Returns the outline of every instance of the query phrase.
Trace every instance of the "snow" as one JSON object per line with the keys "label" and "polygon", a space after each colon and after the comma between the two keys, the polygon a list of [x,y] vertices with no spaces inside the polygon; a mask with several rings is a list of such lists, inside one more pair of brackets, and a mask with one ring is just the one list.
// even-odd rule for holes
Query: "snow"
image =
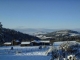
{"label": "snow", "polygon": [[33,40],[35,41],[31,41],[33,42],[40,43],[40,40]]}
{"label": "snow", "polygon": [[54,41],[53,46],[59,46],[64,42],[55,42]]}
{"label": "snow", "polygon": [[3,44],[11,44],[11,42],[6,42]]}
{"label": "snow", "polygon": [[[62,51],[61,50],[55,50],[54,47],[56,47],[56,46],[60,46],[60,44],[64,43],[64,41],[61,41],[61,42],[54,42],[53,46],[46,46],[46,47],[44,47],[42,46],[42,48],[41,49],[39,49],[40,46],[25,46],[25,47],[21,47],[21,46],[3,46],[3,47],[0,47],[0,60],[50,60],[51,59],[51,54],[48,54],[48,52],[51,53],[51,52],[54,49],[55,51],[54,51],[55,53],[59,53],[60,55],[62,55]],[[80,48],[79,47],[77,48],[78,52],[72,53],[77,56],[78,59],[80,57],[80,52],[79,51],[80,51]],[[66,53],[66,57],[71,54],[67,52],[65,52]],[[75,43],[75,41],[69,41],[69,42],[72,42]],[[13,50],[11,50],[11,47],[13,47]],[[66,40],[65,42],[67,42]],[[54,59],[57,60],[57,59]],[[79,54],[78,54],[79,53]],[[77,55],[76,54],[77,54]],[[79,60],[79,59],[78,60]]]}
{"label": "snow", "polygon": [[21,42],[18,40],[16,40],[16,42]]}
{"label": "snow", "polygon": [[54,42],[53,45],[56,49],[59,49],[60,45],[64,44],[68,42],[69,45],[73,45],[77,43],[76,41],[61,41],[57,42]]}
{"label": "snow", "polygon": [[[66,55],[65,54],[66,58],[70,55],[71,57],[71,55],[75,55],[75,59],[76,57],[77,59],[78,60],[80,59],[80,46],[76,47],[73,47],[73,50],[77,50],[75,51],[71,53],[72,52],[66,52],[65,50],[65,53]],[[62,50],[59,49],[59,47],[61,44],[65,44],[67,41],[63,41],[59,42],[55,42],[54,41],[53,46],[57,48],[59,54],[62,55],[63,55]],[[79,44],[78,42],[74,41],[69,41],[68,40],[68,45],[74,45],[78,43]]]}
{"label": "snow", "polygon": [[73,44],[78,42],[74,41],[58,41],[60,42],[55,42],[54,41],[53,46],[59,46],[64,43],[68,43],[66,42],[70,43],[74,43]]}
{"label": "snow", "polygon": [[21,42],[21,44],[30,44],[30,42]]}
{"label": "snow", "polygon": [[39,49],[39,46],[31,47],[14,47],[13,45],[13,50],[11,50],[11,47],[4,47],[0,48],[0,53],[3,54],[11,54],[15,53],[15,55],[45,55],[43,56],[47,55],[45,54],[48,49],[49,48],[45,48]]}
{"label": "snow", "polygon": [[45,43],[50,43],[50,41],[39,41]]}
{"label": "snow", "polygon": [[69,33],[71,37],[72,36],[80,36],[80,34],[78,33]]}
{"label": "snow", "polygon": [[28,53],[17,53],[16,55],[24,56],[22,55],[26,56],[24,55],[29,56],[46,56],[45,52],[30,52]]}
{"label": "snow", "polygon": [[29,46],[25,47],[17,46],[13,46],[13,49],[12,51],[11,48],[12,46],[2,46],[4,47],[0,47],[0,60],[50,60],[51,56],[48,56],[47,57],[46,52],[49,48],[49,46],[48,46],[45,48],[39,49],[39,46]]}
{"label": "snow", "polygon": [[5,56],[1,55],[3,56],[0,56],[0,60],[50,60],[50,56],[7,56],[9,55]]}
{"label": "snow", "polygon": [[44,41],[46,40],[42,41],[38,40],[35,40],[31,42],[42,43],[50,43],[50,41],[48,40]]}

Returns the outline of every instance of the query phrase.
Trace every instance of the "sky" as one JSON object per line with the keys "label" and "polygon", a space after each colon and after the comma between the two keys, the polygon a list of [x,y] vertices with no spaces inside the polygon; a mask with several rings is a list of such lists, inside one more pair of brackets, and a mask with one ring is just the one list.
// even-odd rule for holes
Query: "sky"
{"label": "sky", "polygon": [[0,0],[0,21],[3,25],[3,27],[8,28],[40,28],[55,29],[69,29],[80,28],[80,0]]}

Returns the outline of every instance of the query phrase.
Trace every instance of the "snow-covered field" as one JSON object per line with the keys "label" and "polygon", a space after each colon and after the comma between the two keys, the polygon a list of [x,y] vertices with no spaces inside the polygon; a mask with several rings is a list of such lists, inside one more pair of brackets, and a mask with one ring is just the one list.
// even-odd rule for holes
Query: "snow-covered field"
{"label": "snow-covered field", "polygon": [[[54,54],[53,55],[54,57],[56,52],[56,56],[58,54],[60,54],[58,55],[63,56],[63,53],[64,52],[65,52],[65,57],[67,58],[68,55],[75,55],[75,57],[79,59],[76,60],[79,60],[80,58],[80,47],[79,46],[75,47],[72,46],[74,51],[72,52],[73,53],[64,51],[62,53],[62,51],[63,50],[59,49],[60,43],[58,44],[57,42],[57,46],[55,43],[53,46],[42,46],[42,48],[39,47],[41,46],[28,46],[24,47],[18,46],[13,46],[13,49],[12,51],[11,48],[12,46],[6,46],[0,47],[0,60],[50,60],[52,58],[51,54],[48,54],[49,51],[50,53],[52,49]],[[58,48],[58,49],[57,50],[57,48]]]}
{"label": "snow-covered field", "polygon": [[11,50],[11,46],[7,46],[9,47],[0,47],[0,60],[50,60],[51,56],[47,55],[46,53],[49,48],[50,47],[45,47],[44,49],[44,47],[41,49],[39,49],[39,46],[34,46],[30,47],[32,46],[27,47],[13,46],[13,50]]}

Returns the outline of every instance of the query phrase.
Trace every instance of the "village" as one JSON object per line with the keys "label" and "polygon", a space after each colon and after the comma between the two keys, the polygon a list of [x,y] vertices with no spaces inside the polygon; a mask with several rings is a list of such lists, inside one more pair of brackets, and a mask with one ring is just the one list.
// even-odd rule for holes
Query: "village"
{"label": "village", "polygon": [[28,41],[24,41],[20,42],[19,40],[14,40],[11,42],[6,42],[2,45],[7,46],[14,46],[18,45],[23,46],[34,46],[47,45],[51,45],[51,44],[50,40],[36,40]]}
{"label": "village", "polygon": [[[20,44],[19,40],[15,40],[17,41],[10,42],[6,42],[5,41],[4,46],[0,47],[0,56],[3,55],[1,56],[5,55],[5,56],[9,55],[14,56],[12,55],[19,56],[33,56],[37,57],[37,55],[39,59],[40,57],[38,56],[44,56],[44,60],[79,60],[80,58],[80,43],[75,41],[64,41],[54,42],[51,44],[49,40],[44,40],[46,41],[42,40],[44,41],[38,40],[34,40],[30,42],[29,41],[21,42]],[[28,60],[28,57],[27,58]]]}

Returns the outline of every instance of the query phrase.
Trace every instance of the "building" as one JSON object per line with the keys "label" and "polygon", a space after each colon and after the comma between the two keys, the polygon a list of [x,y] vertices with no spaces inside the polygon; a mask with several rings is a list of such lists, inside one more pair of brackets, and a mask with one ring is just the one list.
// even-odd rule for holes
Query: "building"
{"label": "building", "polygon": [[48,40],[43,40],[45,41],[39,41],[44,45],[50,45],[50,41]]}
{"label": "building", "polygon": [[33,40],[35,41],[31,41],[31,44],[34,46],[45,45],[50,45],[50,41],[48,40]]}
{"label": "building", "polygon": [[39,40],[33,40],[32,42],[31,40],[31,45],[36,46],[42,45],[41,44]]}
{"label": "building", "polygon": [[30,46],[30,42],[21,42],[21,46]]}
{"label": "building", "polygon": [[6,42],[5,41],[4,46],[11,46],[12,45],[11,42]]}
{"label": "building", "polygon": [[12,45],[19,45],[21,42],[18,40],[13,40],[12,43]]}

